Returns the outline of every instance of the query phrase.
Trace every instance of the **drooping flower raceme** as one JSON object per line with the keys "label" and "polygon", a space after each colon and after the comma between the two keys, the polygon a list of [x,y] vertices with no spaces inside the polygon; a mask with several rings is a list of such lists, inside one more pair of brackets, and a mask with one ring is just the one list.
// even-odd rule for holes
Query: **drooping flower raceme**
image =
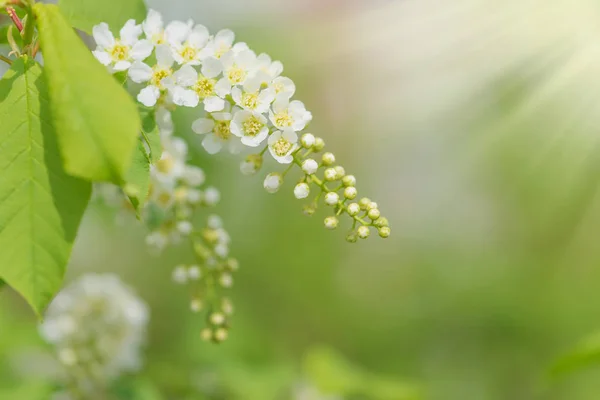
{"label": "drooping flower raceme", "polygon": [[122,283],[116,275],[101,275],[91,274],[84,276],[61,291],[52,302],[45,315],[45,320],[40,326],[40,332],[43,338],[54,347],[59,362],[64,366],[67,373],[80,387],[74,389],[89,395],[100,389],[95,386],[100,383],[108,383],[123,373],[138,371],[142,364],[140,353],[144,343],[149,314],[146,304],[135,295],[133,291]]}
{"label": "drooping flower raceme", "polygon": [[137,26],[135,21],[128,21],[116,40],[105,23],[94,27],[94,37],[98,45],[93,55],[113,73],[124,70],[133,84],[125,83],[141,103],[154,111],[160,132],[163,151],[160,160],[152,165],[149,201],[140,213],[152,230],[147,239],[148,244],[157,249],[189,239],[193,245],[198,259],[193,263],[181,265],[174,269],[173,278],[176,282],[193,285],[191,311],[207,309],[209,326],[202,336],[215,341],[222,341],[227,335],[227,317],[232,309],[229,300],[221,298],[215,288],[227,289],[233,282],[231,273],[237,269],[237,261],[228,257],[229,237],[214,217],[209,218],[204,228],[197,229],[192,222],[193,217],[201,208],[215,206],[220,196],[215,188],[201,189],[205,179],[202,170],[187,163],[188,142],[175,136],[171,115],[176,106],[197,109],[197,116],[190,129],[201,137],[199,142],[210,155],[226,149],[235,154],[244,149],[258,149],[242,161],[240,168],[245,175],[255,174],[262,168],[265,154],[269,154],[274,161],[286,167],[283,171],[268,173],[263,184],[268,193],[278,192],[295,169],[299,174],[292,191],[297,199],[314,198],[304,208],[305,214],[312,215],[321,201],[334,211],[324,222],[325,228],[334,229],[340,225],[339,216],[348,215],[352,225],[347,237],[349,242],[367,238],[374,227],[384,239],[391,234],[387,219],[382,217],[377,204],[366,197],[359,199],[355,176],[347,174],[331,152],[324,152],[324,140],[304,131],[314,117],[302,102],[293,98],[296,91],[295,83],[283,74],[283,65],[266,54],[257,54],[244,43],[236,43],[234,33],[225,29],[212,36],[205,27],[191,21],[173,21],[166,25],[158,12],[150,10],[146,20]]}

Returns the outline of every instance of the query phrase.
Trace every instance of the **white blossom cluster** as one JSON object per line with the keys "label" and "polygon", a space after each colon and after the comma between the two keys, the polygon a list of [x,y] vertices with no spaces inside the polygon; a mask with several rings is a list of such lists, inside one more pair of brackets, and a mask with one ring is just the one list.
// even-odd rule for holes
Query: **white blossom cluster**
{"label": "white blossom cluster", "polygon": [[58,360],[64,367],[71,381],[76,383],[77,387],[72,389],[78,393],[92,393],[100,387],[105,385],[123,373],[138,371],[142,364],[140,354],[141,348],[144,343],[149,315],[148,306],[134,294],[132,290],[123,284],[116,275],[109,274],[105,275],[90,274],[84,276],[61,291],[49,306],[44,321],[40,326],[40,332],[43,338],[54,347]]}
{"label": "white blossom cluster", "polygon": [[120,32],[120,38],[116,39],[105,23],[94,27],[93,34],[98,46],[93,55],[112,72],[126,72],[130,80],[140,86],[136,98],[147,107],[183,107],[200,108],[202,116],[192,124],[192,130],[203,137],[202,144],[208,153],[214,154],[225,148],[235,154],[243,148],[260,148],[260,152],[248,156],[240,167],[244,174],[255,174],[263,165],[263,156],[267,151],[276,162],[289,166],[281,173],[271,173],[265,178],[264,187],[270,193],[277,193],[289,171],[295,167],[303,172],[302,180],[294,187],[294,195],[300,199],[307,198],[313,190],[316,198],[305,208],[306,214],[312,214],[320,200],[333,208],[335,214],[325,219],[327,229],[337,229],[340,214],[346,214],[352,219],[352,229],[346,239],[351,242],[369,237],[371,227],[377,229],[380,236],[386,238],[391,232],[387,219],[383,218],[376,203],[366,198],[356,203],[351,202],[358,196],[355,178],[335,163],[334,154],[325,152],[320,162],[309,156],[314,153],[322,152],[325,145],[322,139],[304,131],[312,119],[312,115],[301,101],[292,99],[297,88],[291,79],[282,75],[283,65],[266,54],[257,54],[242,42],[235,43],[234,32],[224,29],[211,36],[207,28],[192,21],[173,21],[166,25],[158,12],[150,10],[145,21],[138,25],[134,20],[128,21]]}

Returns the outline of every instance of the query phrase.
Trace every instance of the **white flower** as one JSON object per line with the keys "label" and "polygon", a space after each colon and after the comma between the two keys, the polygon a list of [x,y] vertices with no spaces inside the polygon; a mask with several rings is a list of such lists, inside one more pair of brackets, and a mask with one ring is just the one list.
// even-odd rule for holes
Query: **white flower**
{"label": "white flower", "polygon": [[96,378],[102,380],[112,380],[123,372],[140,370],[141,364],[140,350],[145,338],[145,330],[149,318],[148,307],[129,288],[122,283],[116,275],[99,275],[92,274],[84,276],[61,291],[55,298],[46,312],[44,321],[39,328],[44,339],[54,345],[60,360],[68,366],[80,366],[82,371],[92,366]]}
{"label": "white flower", "polygon": [[172,279],[175,283],[179,284],[183,284],[187,283],[188,277],[187,269],[185,265],[180,265],[176,267],[175,267],[172,273]]}
{"label": "white flower", "polygon": [[301,139],[301,143],[304,148],[309,149],[313,147],[315,143],[316,139],[314,135],[310,133],[306,133],[302,135]]}
{"label": "white flower", "polygon": [[292,129],[287,129],[283,131],[277,131],[270,135],[268,139],[269,150],[274,159],[283,164],[290,164],[294,158],[292,153],[299,148],[297,144],[298,138],[297,134]]}
{"label": "white flower", "polygon": [[272,193],[276,193],[279,189],[281,186],[283,182],[283,177],[278,173],[270,173],[272,174],[268,174],[264,181],[264,187],[267,192]]}
{"label": "white flower", "polygon": [[304,129],[308,123],[312,120],[312,114],[307,111],[303,103],[296,100],[291,102],[287,99],[283,98],[278,98],[273,104],[272,109],[269,113],[269,117],[274,126],[280,129],[291,128],[296,131],[300,131]]}
{"label": "white flower", "polygon": [[151,175],[153,180],[165,186],[174,187],[176,181],[183,176],[186,170],[186,166],[185,162],[187,155],[187,144],[183,139],[177,138],[173,138],[163,142],[164,149],[161,157],[155,164],[151,166]]}
{"label": "white flower", "polygon": [[201,185],[205,182],[206,177],[204,171],[200,168],[196,166],[190,165],[185,165],[183,173],[181,178],[183,182],[192,187],[197,187]]}
{"label": "white flower", "polygon": [[226,29],[220,31],[212,38],[209,41],[203,52],[207,56],[211,56],[219,59],[225,54],[231,51],[238,53],[244,50],[248,50],[247,44],[243,43],[238,43],[234,45],[235,35],[231,30]]}
{"label": "white flower", "polygon": [[152,43],[148,40],[137,40],[143,31],[141,25],[136,25],[135,20],[130,19],[120,31],[120,39],[115,39],[107,24],[102,23],[93,27],[93,37],[98,47],[93,52],[94,56],[104,65],[109,67],[111,71],[123,71],[129,69],[133,61],[141,61],[149,57],[153,49]]}
{"label": "white flower", "polygon": [[261,83],[269,83],[281,75],[284,69],[283,64],[279,61],[272,61],[271,57],[265,53],[261,53],[257,58],[257,62],[256,67],[257,71],[262,73],[269,78],[269,80]]}
{"label": "white flower", "polygon": [[257,147],[267,138],[269,131],[267,124],[267,119],[262,114],[244,110],[236,112],[230,124],[231,131],[235,136],[240,137],[243,144],[252,147]]}
{"label": "white flower", "polygon": [[201,65],[202,51],[208,42],[209,38],[209,32],[207,28],[202,25],[193,26],[191,22],[186,23],[175,21],[166,27],[166,37],[173,50],[173,55],[178,64]]}
{"label": "white flower", "polygon": [[310,193],[310,188],[308,184],[303,182],[298,184],[297,184],[294,189],[294,196],[298,199],[303,199],[308,197]]}
{"label": "white flower", "polygon": [[162,15],[158,12],[152,9],[151,8],[148,12],[146,19],[142,24],[143,30],[147,39],[151,41],[155,46],[160,45],[165,43],[165,36],[164,25]]}
{"label": "white flower", "polygon": [[218,216],[214,214],[213,214],[208,217],[207,224],[207,226],[212,229],[219,229],[223,227],[223,223],[221,218]]}
{"label": "white flower", "polygon": [[302,169],[306,174],[311,175],[315,173],[318,169],[319,167],[317,163],[314,159],[306,159],[302,164]]}
{"label": "white flower", "polygon": [[238,53],[231,51],[224,54],[220,59],[223,66],[223,74],[230,86],[239,85],[243,85],[251,74],[255,67],[256,63],[256,54],[250,50],[244,50]]}
{"label": "white flower", "polygon": [[202,145],[209,154],[217,154],[226,144],[231,154],[236,154],[241,150],[240,141],[236,136],[232,135],[230,126],[233,115],[239,110],[236,106],[232,109],[228,102],[222,112],[209,113],[206,118],[197,119],[192,125],[192,129],[196,134],[205,135],[203,140]]}
{"label": "white flower", "polygon": [[290,78],[284,77],[276,77],[270,84],[270,88],[274,91],[277,98],[284,100],[288,100],[295,94],[296,88],[295,84]]}
{"label": "white flower", "polygon": [[200,74],[190,65],[184,66],[174,74],[175,86],[172,87],[173,102],[177,105],[189,107],[196,107],[201,99],[204,101],[204,107],[207,112],[214,112],[223,110],[225,106],[225,101],[220,97],[224,97],[230,92],[230,86],[225,79],[218,81],[215,79],[221,72],[222,66],[220,62],[213,58],[209,58],[204,61]]}
{"label": "white flower", "polygon": [[201,270],[199,266],[197,265],[194,265],[190,266],[187,272],[190,280],[199,280],[202,274],[201,275]]}
{"label": "white flower", "polygon": [[233,99],[237,105],[246,110],[253,111],[260,113],[266,113],[269,109],[271,104],[275,99],[275,94],[274,90],[269,88],[261,90],[261,84],[258,79],[252,78],[247,80],[243,87],[244,88],[236,87],[232,88],[231,93]]}
{"label": "white flower", "polygon": [[148,83],[148,86],[141,90],[137,97],[138,101],[148,107],[153,107],[157,102],[160,96],[161,91],[165,89],[165,80],[173,75],[173,71],[172,66],[174,62],[170,48],[165,45],[160,45],[156,47],[156,58],[157,62],[155,66],[151,67],[140,61],[134,62],[129,70],[129,76],[135,83]]}
{"label": "white flower", "polygon": [[204,195],[204,203],[208,206],[215,206],[220,200],[220,193],[217,189],[213,187],[210,187],[205,190]]}

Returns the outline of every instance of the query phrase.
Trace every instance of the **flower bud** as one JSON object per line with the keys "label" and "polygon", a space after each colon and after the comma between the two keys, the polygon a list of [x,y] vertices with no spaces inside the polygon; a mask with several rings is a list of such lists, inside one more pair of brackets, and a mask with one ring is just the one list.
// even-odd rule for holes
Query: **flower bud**
{"label": "flower bud", "polygon": [[370,199],[365,197],[365,198],[360,199],[359,203],[361,210],[367,210],[367,207],[370,202],[371,204],[371,200]]}
{"label": "flower bud", "polygon": [[227,329],[223,328],[220,328],[216,330],[214,335],[214,339],[219,342],[222,342],[226,340],[228,336],[228,332]]}
{"label": "flower bud", "polygon": [[221,308],[225,314],[230,315],[232,315],[234,311],[233,305],[230,299],[228,298],[224,298],[222,299]]}
{"label": "flower bud", "polygon": [[345,169],[341,166],[337,166],[335,167],[336,175],[336,179],[342,179],[345,175],[346,174]]}
{"label": "flower bud", "polygon": [[204,192],[204,204],[207,206],[215,206],[220,200],[220,193],[217,189],[213,187],[208,187]]}
{"label": "flower bud", "polygon": [[381,213],[380,213],[379,209],[375,208],[368,210],[368,217],[372,220],[376,220],[380,217]]}
{"label": "flower bud", "polygon": [[210,328],[206,328],[202,330],[200,335],[201,335],[202,340],[207,341],[211,341],[213,337],[213,334],[211,329]]}
{"label": "flower bud", "polygon": [[199,299],[192,299],[190,303],[190,308],[192,312],[197,313],[201,311],[203,307],[203,304],[201,300]]}
{"label": "flower bud", "polygon": [[323,139],[317,137],[315,140],[315,145],[314,143],[313,149],[317,152],[321,151],[325,147],[325,143]]}
{"label": "flower bud", "polygon": [[380,217],[380,218],[375,221],[374,220],[374,225],[379,228],[381,227],[385,227],[389,226],[389,224],[388,219],[384,217]]}
{"label": "flower bud", "polygon": [[347,210],[348,214],[353,217],[359,214],[360,210],[360,205],[357,203],[352,203],[348,205]]}
{"label": "flower bud", "polygon": [[247,156],[245,160],[240,164],[240,171],[245,175],[253,175],[261,169],[263,162],[263,157],[259,154],[253,154],[248,156]]}
{"label": "flower bud", "polygon": [[331,165],[335,163],[335,157],[332,153],[328,152],[323,154],[322,159],[323,165],[327,166]]}
{"label": "flower bud", "polygon": [[212,314],[211,314],[209,318],[210,319],[210,323],[214,325],[222,325],[225,321],[226,320],[224,315],[221,313],[217,312]]}
{"label": "flower bud", "polygon": [[354,175],[347,175],[343,177],[342,182],[344,186],[348,187],[355,186],[356,184],[356,179]]}
{"label": "flower bud", "polygon": [[346,187],[344,191],[344,197],[347,199],[352,200],[356,198],[358,193],[356,188],[352,186],[348,186],[350,187]]}
{"label": "flower bud", "polygon": [[368,211],[373,209],[377,209],[378,208],[378,204],[376,202],[372,202],[372,201],[367,204],[366,209]]}
{"label": "flower bud", "polygon": [[312,148],[315,144],[316,140],[315,136],[309,133],[307,133],[301,136],[301,143],[304,148],[308,149]]}
{"label": "flower bud", "polygon": [[178,222],[177,223],[177,229],[181,234],[185,236],[189,235],[192,231],[193,230],[193,226],[191,222],[189,221],[180,221]]}
{"label": "flower bud", "polygon": [[346,237],[346,241],[350,243],[354,243],[357,242],[358,238],[356,231],[353,230],[349,232]]}
{"label": "flower bud", "polygon": [[316,161],[312,159],[306,159],[302,164],[302,169],[306,174],[310,175],[315,173],[318,169],[318,165]]}
{"label": "flower bud", "polygon": [[283,177],[278,173],[272,173],[268,175],[267,176],[264,181],[264,187],[266,191],[272,194],[277,192],[281,186],[283,182]]}
{"label": "flower bud", "polygon": [[199,266],[197,265],[193,265],[189,267],[187,272],[188,276],[189,279],[195,281],[195,280],[199,280],[201,276],[201,270]]}
{"label": "flower bud", "polygon": [[330,181],[335,181],[337,178],[337,174],[334,168],[329,168],[324,171],[324,176],[325,180]]}
{"label": "flower bud", "polygon": [[307,205],[303,207],[303,213],[307,216],[313,216],[316,211],[315,207],[312,205]]}
{"label": "flower bud", "polygon": [[187,269],[184,265],[180,265],[174,268],[172,275],[172,279],[175,283],[180,284],[184,284],[186,283],[188,278]]}
{"label": "flower bud", "polygon": [[229,288],[232,287],[233,283],[233,278],[231,274],[227,273],[224,273],[220,276],[219,281],[220,285],[225,288]]}
{"label": "flower bud", "polygon": [[379,236],[383,238],[387,238],[389,237],[391,233],[391,229],[389,227],[385,226],[378,229]]}
{"label": "flower bud", "polygon": [[333,206],[338,204],[339,200],[339,195],[335,192],[330,192],[325,195],[325,203],[328,205]]}
{"label": "flower bud", "polygon": [[237,259],[233,258],[229,258],[226,263],[226,267],[230,269],[232,271],[237,271],[239,268],[239,263]]}
{"label": "flower bud", "polygon": [[339,222],[338,218],[334,216],[330,216],[330,217],[325,218],[324,223],[326,228],[332,230],[336,229],[339,224]]}
{"label": "flower bud", "polygon": [[303,182],[296,185],[294,189],[294,194],[295,198],[299,199],[303,199],[308,197],[310,193],[310,189],[309,185]]}
{"label": "flower bud", "polygon": [[361,239],[365,239],[369,237],[370,233],[370,229],[366,226],[360,226],[357,231],[358,235]]}

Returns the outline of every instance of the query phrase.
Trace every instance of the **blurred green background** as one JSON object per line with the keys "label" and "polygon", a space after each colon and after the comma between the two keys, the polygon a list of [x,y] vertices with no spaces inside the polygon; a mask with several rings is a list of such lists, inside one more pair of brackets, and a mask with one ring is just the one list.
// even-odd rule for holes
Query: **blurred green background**
{"label": "blurred green background", "polygon": [[[142,399],[153,399],[155,387],[168,399],[286,399],[287,387],[303,382],[344,399],[552,399],[600,399],[600,369],[572,369],[595,360],[600,348],[593,340],[579,350],[576,343],[600,330],[600,204],[597,191],[600,174],[600,103],[600,4],[590,0],[511,0],[500,2],[478,0],[362,1],[347,0],[173,1],[152,0],[149,4],[170,19],[191,17],[214,31],[228,26],[253,48],[285,63],[285,75],[297,81],[297,95],[315,115],[310,131],[323,137],[346,169],[357,176],[360,193],[376,200],[394,229],[389,240],[372,239],[355,245],[344,242],[344,232],[323,230],[324,209],[310,219],[301,214],[302,203],[293,198],[291,181],[275,197],[262,190],[262,176],[241,177],[236,156],[210,157],[191,135],[193,159],[222,191],[223,201],[217,209],[233,239],[232,252],[241,262],[232,297],[237,308],[229,341],[217,346],[199,340],[203,319],[188,312],[188,293],[169,281],[173,265],[193,259],[185,248],[175,248],[157,258],[149,255],[144,245],[144,229],[133,221],[116,225],[110,210],[90,208],[69,269],[69,280],[89,271],[115,271],[151,305],[151,318],[145,369],[139,384],[149,386]],[[33,315],[16,295],[5,289],[0,294],[0,383],[15,400],[33,396],[14,392],[21,382],[29,382],[28,390],[35,390],[36,375],[26,356],[40,345]],[[175,115],[179,135],[187,136],[194,111]],[[574,354],[551,373],[552,366],[575,347]]]}

